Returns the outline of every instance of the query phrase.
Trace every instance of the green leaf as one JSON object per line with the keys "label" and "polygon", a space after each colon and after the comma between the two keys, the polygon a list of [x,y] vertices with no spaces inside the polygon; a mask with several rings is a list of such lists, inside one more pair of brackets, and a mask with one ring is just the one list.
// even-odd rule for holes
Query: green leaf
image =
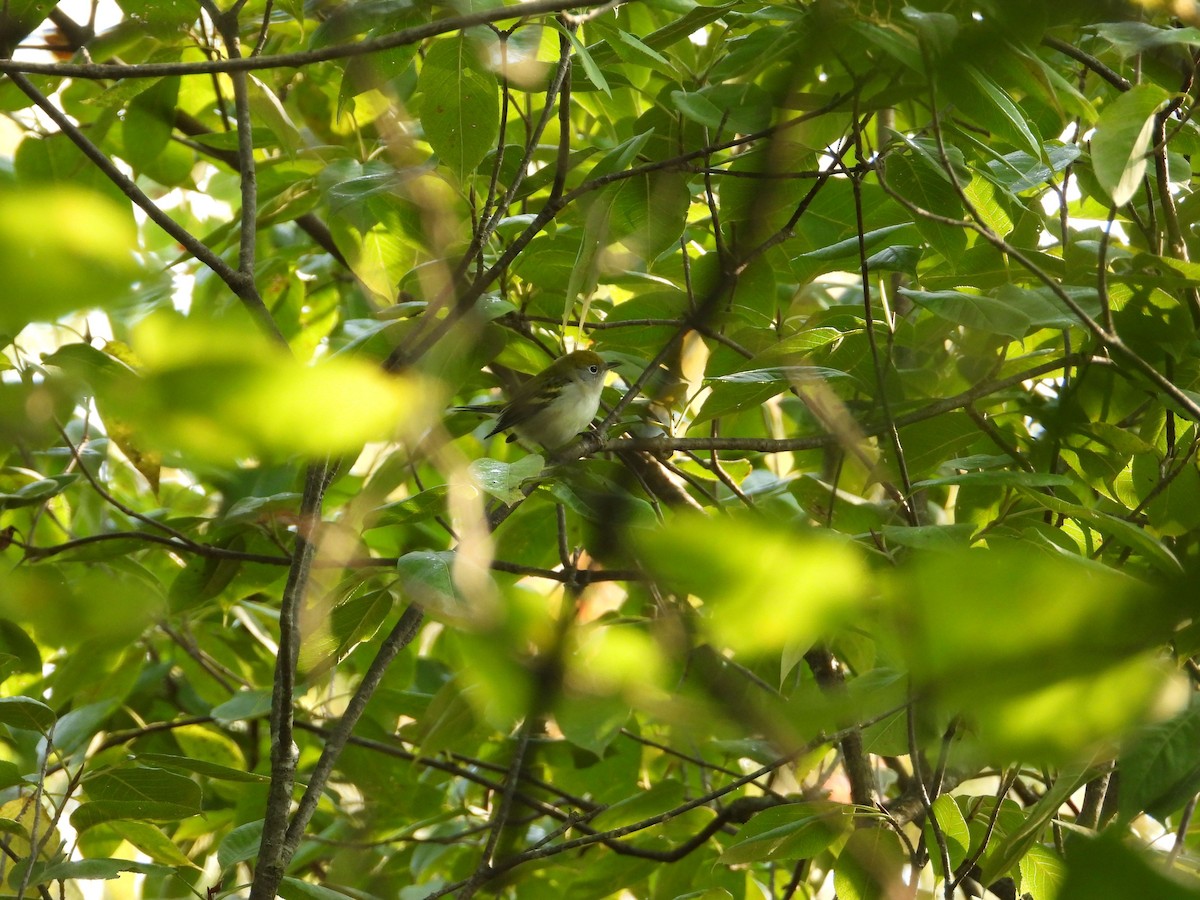
{"label": "green leaf", "polygon": [[[945,842],[951,868],[950,874],[952,878],[956,867],[965,859],[970,848],[971,839],[968,827],[961,810],[953,797],[944,794],[937,797],[932,804],[932,813],[936,818],[943,838]],[[943,870],[940,849],[931,823],[927,820],[924,827],[924,836],[937,877],[944,878],[948,877]]]}
{"label": "green leaf", "polygon": [[1181,571],[1181,565],[1173,553],[1160,541],[1140,527],[1123,519],[1095,509],[1053,497],[1047,494],[1018,487],[1025,496],[1042,506],[1060,514],[1073,517],[1116,539],[1123,544],[1143,554],[1146,562],[1164,574],[1171,575]]}
{"label": "green leaf", "polygon": [[880,531],[886,542],[916,549],[929,550],[956,550],[965,549],[969,544],[976,529],[972,524],[952,524],[950,525],[904,526],[883,525]]}
{"label": "green leaf", "polygon": [[124,146],[123,157],[135,170],[141,172],[151,165],[168,146],[173,130],[180,85],[179,77],[168,77],[158,81],[132,99],[126,108],[122,124]]}
{"label": "green leaf", "polygon": [[611,90],[603,73],[588,50],[579,40],[573,29],[565,27],[556,20],[551,20],[551,24],[559,31],[566,35],[571,44],[576,57],[583,67],[585,73],[593,85],[611,97]]}
{"label": "green leaf", "polygon": [[77,480],[78,476],[70,474],[47,478],[38,479],[25,484],[16,490],[5,492],[0,492],[0,510],[39,505],[59,494]]}
{"label": "green leaf", "polygon": [[1057,900],[1061,895],[1062,886],[1066,873],[1066,867],[1062,859],[1054,851],[1043,845],[1039,844],[1031,847],[1021,859],[1019,865],[1022,888],[1031,896],[1032,900]]}
{"label": "green leaf", "polygon": [[436,40],[426,53],[418,80],[418,88],[423,95],[420,119],[426,138],[442,163],[461,180],[471,175],[495,144],[499,129],[499,87],[495,76],[483,67],[478,57],[476,45],[463,34]]}
{"label": "green leaf", "polygon": [[523,457],[513,464],[489,458],[474,460],[468,467],[472,480],[482,491],[506,504],[511,504],[519,501],[525,496],[522,487],[528,480],[537,476],[544,469],[544,460],[540,455],[532,454]]}
{"label": "green leaf", "polygon": [[40,870],[35,867],[32,883],[39,883],[56,881],[87,880],[109,880],[117,878],[123,873],[130,872],[146,875],[168,876],[174,874],[174,869],[161,865],[121,859],[84,859],[58,863]]}
{"label": "green leaf", "polygon": [[270,712],[271,706],[271,690],[241,690],[235,694],[233,698],[213,708],[211,712],[214,718],[223,724],[260,717]]}
{"label": "green leaf", "polygon": [[1076,481],[1068,476],[1047,473],[1004,470],[984,470],[986,471],[966,472],[913,482],[913,488],[924,488],[945,485],[964,485],[1003,486],[1020,485],[1028,487],[1071,487]]}
{"label": "green leaf", "polygon": [[413,551],[402,556],[397,562],[396,568],[400,578],[401,593],[403,597],[419,604],[433,616],[460,623],[470,620],[472,611],[465,598],[455,585],[454,567],[460,563],[456,551]]}
{"label": "green leaf", "polygon": [[357,449],[366,441],[385,437],[433,412],[414,383],[385,375],[366,361],[336,356],[306,366],[249,329],[162,314],[142,320],[134,333],[134,348],[145,364],[140,373],[98,390],[110,409],[135,428],[147,443],[218,465],[249,457],[284,458],[296,454],[313,457]]}
{"label": "green leaf", "polygon": [[202,788],[190,779],[158,768],[135,766],[121,766],[102,770],[85,779],[83,783],[88,798],[94,801],[110,800],[128,802],[143,800],[177,804],[199,808]]}
{"label": "green leaf", "polygon": [[420,491],[409,497],[381,506],[371,514],[369,528],[384,528],[427,520],[444,512],[450,489],[448,485],[440,485]]}
{"label": "green leaf", "polygon": [[50,733],[56,722],[56,717],[52,709],[40,701],[27,697],[0,697],[0,723],[13,728],[36,731],[45,735]]}
{"label": "green leaf", "polygon": [[632,714],[629,704],[621,698],[615,697],[589,696],[583,697],[569,696],[563,698],[555,712],[555,721],[566,739],[574,744],[600,756],[618,735]]}
{"label": "green leaf", "polygon": [[102,800],[81,803],[70,816],[70,822],[76,830],[82,832],[101,824],[107,824],[119,819],[130,819],[154,822],[173,822],[200,814],[198,807],[163,801],[144,800],[134,801]]}
{"label": "green leaf", "polygon": [[7,187],[0,195],[0,270],[5,273],[5,302],[0,305],[0,333],[16,334],[31,322],[52,322],[73,311],[113,307],[126,300],[130,283],[139,273],[134,260],[135,234],[131,224],[114,203],[102,195],[68,185],[57,187]]}
{"label": "green leaf", "polygon": [[644,259],[649,264],[668,249],[676,245],[684,229],[691,198],[686,178],[673,172],[625,179],[613,188],[613,201],[609,220],[613,238],[620,241]]}
{"label": "green leaf", "polygon": [[319,885],[289,876],[285,876],[279,886],[279,896],[285,900],[351,900],[358,895],[344,893]]}
{"label": "green leaf", "polygon": [[222,873],[234,865],[255,858],[259,851],[264,823],[261,819],[240,825],[233,829],[222,839],[217,852],[217,860]]}
{"label": "green leaf", "polygon": [[671,587],[702,598],[702,625],[716,645],[748,653],[764,653],[780,649],[789,641],[813,640],[852,618],[865,598],[869,583],[861,558],[851,545],[815,533],[802,538],[741,522],[682,518],[658,532],[646,534],[643,549],[649,571]]}
{"label": "green leaf", "polygon": [[593,180],[624,171],[629,168],[648,142],[652,135],[652,131],[646,131],[638,134],[612,148],[599,160],[589,173],[589,179]]}
{"label": "green leaf", "polygon": [[377,589],[353,596],[325,611],[312,609],[306,617],[307,634],[298,659],[298,667],[307,681],[312,681],[340,661],[360,643],[371,638],[378,630],[393,606],[394,598],[388,589]]}
{"label": "green leaf", "polygon": [[1142,811],[1160,819],[1176,811],[1192,798],[1200,787],[1200,704],[1193,702],[1186,710],[1167,721],[1143,726],[1131,735],[1120,757],[1121,789],[1118,796],[1120,813],[1123,821],[1129,821]]}
{"label": "green leaf", "polygon": [[810,518],[839,532],[850,534],[864,534],[880,528],[891,516],[891,512],[884,504],[872,502],[823,482],[814,473],[806,473],[801,477],[788,482],[788,491],[794,497]]}
{"label": "green leaf", "polygon": [[1038,155],[1032,155],[1019,150],[987,162],[988,177],[1014,195],[1030,189],[1043,187],[1051,178],[1079,158],[1081,151],[1077,145],[1052,142],[1044,145]]}
{"label": "green leaf", "polygon": [[17,662],[17,671],[29,673],[40,673],[42,666],[41,654],[36,644],[28,634],[14,621],[0,618],[0,652],[14,658]]}
{"label": "green leaf", "polygon": [[[961,219],[963,215],[962,203],[940,164],[920,154],[896,154],[886,157],[885,176],[889,186],[919,208],[950,219]],[[963,228],[934,221],[918,214],[914,221],[917,228],[933,248],[948,262],[953,264],[967,247],[967,237]]]}
{"label": "green leaf", "polygon": [[1091,27],[1096,34],[1114,45],[1127,55],[1141,53],[1152,48],[1177,44],[1188,46],[1200,43],[1200,29],[1193,27],[1163,27],[1146,22],[1132,21],[1119,21],[1100,24]]}
{"label": "green leaf", "polygon": [[54,743],[59,750],[66,753],[72,753],[85,743],[91,741],[120,705],[118,701],[110,698],[75,707],[61,717],[54,728]]}
{"label": "green leaf", "polygon": [[1077,765],[1072,768],[1064,770],[1028,812],[1020,826],[990,846],[982,862],[981,882],[989,883],[1009,872],[1037,842],[1045,827],[1058,813],[1060,808],[1070,797],[1093,773],[1086,767]]}
{"label": "green leaf", "polygon": [[840,900],[883,900],[894,895],[903,885],[901,873],[906,857],[898,837],[889,827],[872,827],[855,829],[839,854],[834,872],[834,885]]}
{"label": "green leaf", "polygon": [[838,840],[848,835],[853,828],[853,816],[850,808],[843,804],[830,802],[808,802],[775,807],[755,814],[738,831],[733,842],[721,853],[720,862],[726,865],[735,865],[764,860],[812,859]]}
{"label": "green leaf", "polygon": [[1009,304],[991,297],[968,294],[956,291],[923,291],[900,288],[899,293],[942,318],[954,323],[1017,339],[1022,337],[1031,329],[1032,321],[1025,313]]}
{"label": "green leaf", "polygon": [[1150,854],[1138,851],[1128,845],[1115,832],[1108,832],[1094,840],[1072,834],[1066,846],[1066,874],[1056,900],[1093,900],[1098,897],[1152,897],[1156,900],[1199,900],[1200,891],[1170,877],[1158,859]]}
{"label": "green leaf", "polygon": [[856,379],[844,372],[826,367],[785,365],[750,369],[708,379],[713,389],[693,423],[693,427],[719,417],[759,406],[766,400],[784,392],[793,386],[802,387],[808,384],[857,383]]}
{"label": "green leaf", "polygon": [[1100,184],[1109,194],[1115,206],[1124,206],[1139,189],[1147,166],[1147,154],[1153,141],[1155,116],[1169,98],[1169,94],[1156,84],[1144,83],[1136,85],[1102,109],[1091,143],[1093,169]]}
{"label": "green leaf", "polygon": [[185,854],[157,827],[148,823],[129,820],[112,821],[109,827],[122,838],[149,856],[154,862],[169,866],[184,867],[195,867]]}
{"label": "green leaf", "polygon": [[176,755],[160,753],[140,753],[137,757],[138,761],[155,767],[189,772],[222,781],[257,783],[269,782],[269,776],[230,767],[212,762]]}
{"label": "green leaf", "polygon": [[993,135],[1036,158],[1042,156],[1042,142],[1033,125],[1003,87],[974,65],[965,65],[958,70],[955,77],[947,80],[946,85],[962,112],[992,131]]}

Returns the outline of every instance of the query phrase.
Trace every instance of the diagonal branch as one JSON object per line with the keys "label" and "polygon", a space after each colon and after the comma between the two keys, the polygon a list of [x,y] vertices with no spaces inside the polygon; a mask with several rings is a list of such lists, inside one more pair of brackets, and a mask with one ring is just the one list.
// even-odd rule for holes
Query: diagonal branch
{"label": "diagonal branch", "polygon": [[159,207],[95,145],[69,117],[56,106],[26,77],[18,72],[10,72],[9,76],[15,85],[33,101],[83,153],[87,158],[159,227],[188,250],[194,257],[212,270],[239,298],[265,333],[285,346],[286,340],[274,322],[250,278],[231,267],[197,237],[177,223]]}

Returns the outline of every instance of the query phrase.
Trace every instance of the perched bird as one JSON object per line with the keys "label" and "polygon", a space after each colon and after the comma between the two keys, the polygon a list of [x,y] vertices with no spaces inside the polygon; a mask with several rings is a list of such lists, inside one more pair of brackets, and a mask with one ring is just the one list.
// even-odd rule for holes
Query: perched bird
{"label": "perched bird", "polygon": [[[598,410],[606,372],[615,367],[592,350],[576,350],[558,359],[513,391],[507,403],[502,406],[497,423],[487,437],[509,430],[508,443],[518,438],[552,451],[565,447],[592,422]],[[487,407],[463,407],[477,411],[495,411]]]}

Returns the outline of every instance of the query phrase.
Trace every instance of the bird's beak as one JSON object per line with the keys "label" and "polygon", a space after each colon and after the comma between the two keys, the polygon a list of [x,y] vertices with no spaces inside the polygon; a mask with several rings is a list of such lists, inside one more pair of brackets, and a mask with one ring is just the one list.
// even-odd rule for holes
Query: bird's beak
{"label": "bird's beak", "polygon": [[605,367],[606,371],[612,371],[618,368],[620,364],[617,362],[606,362]]}

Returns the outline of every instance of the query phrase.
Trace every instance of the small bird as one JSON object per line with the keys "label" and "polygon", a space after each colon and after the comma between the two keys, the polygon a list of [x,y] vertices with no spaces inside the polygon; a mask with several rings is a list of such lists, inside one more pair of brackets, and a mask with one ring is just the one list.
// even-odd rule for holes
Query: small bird
{"label": "small bird", "polygon": [[[561,357],[517,388],[501,409],[495,427],[487,434],[488,438],[503,431],[511,431],[506,441],[511,442],[518,438],[552,451],[565,447],[592,422],[598,410],[606,373],[616,366],[590,350],[577,350]],[[462,407],[477,411],[495,411],[486,407]]]}

